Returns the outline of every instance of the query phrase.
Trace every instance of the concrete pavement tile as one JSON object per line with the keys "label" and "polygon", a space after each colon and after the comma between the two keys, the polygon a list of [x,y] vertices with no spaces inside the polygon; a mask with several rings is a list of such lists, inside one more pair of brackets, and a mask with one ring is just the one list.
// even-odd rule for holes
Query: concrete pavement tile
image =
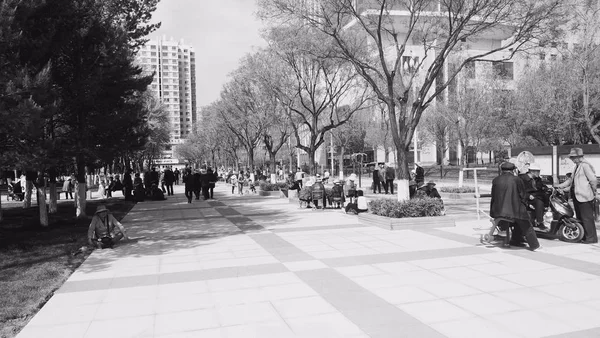
{"label": "concrete pavement tile", "polygon": [[282,320],[280,316],[275,310],[270,302],[260,302],[258,303],[241,304],[222,307],[217,307],[216,309],[221,326],[228,326],[248,324],[252,324],[262,322],[269,322]]}
{"label": "concrete pavement tile", "polygon": [[154,286],[158,284],[158,279],[159,279],[158,275],[146,275],[142,276],[137,276],[115,277],[112,281],[110,287],[111,289],[120,288],[133,288],[150,286]]}
{"label": "concrete pavement tile", "polygon": [[598,300],[593,300],[584,302],[581,304],[588,306],[589,306],[595,309],[600,310],[600,299],[596,299]]}
{"label": "concrete pavement tile", "polygon": [[499,297],[488,294],[477,294],[468,296],[451,298],[445,299],[449,302],[477,315],[481,316],[499,313],[503,313],[520,310],[519,306],[513,303],[506,301]]}
{"label": "concrete pavement tile", "polygon": [[39,326],[26,325],[16,336],[18,338],[37,338],[41,337],[50,338],[79,338],[84,337],[90,325],[90,321],[84,322],[61,325]]}
{"label": "concrete pavement tile", "polygon": [[153,337],[158,338],[196,338],[200,337],[205,338],[222,338],[227,337],[221,328],[212,328],[214,329],[199,330],[183,332],[179,332],[166,334],[156,335]]}
{"label": "concrete pavement tile", "polygon": [[122,277],[134,277],[141,276],[156,275],[159,271],[159,265],[151,265],[147,266],[135,267],[130,267],[122,268],[124,267],[116,268],[116,272],[114,276],[115,279],[118,279]]}
{"label": "concrete pavement tile", "polygon": [[435,301],[430,301],[406,304],[396,305],[402,310],[426,324],[455,320],[460,320],[474,317],[474,314],[460,308],[444,300],[433,300]]}
{"label": "concrete pavement tile", "polygon": [[558,321],[564,321],[578,330],[586,330],[596,328],[600,328],[600,311],[584,304],[568,303],[569,304],[551,305],[539,310],[540,313],[551,317]]}
{"label": "concrete pavement tile", "polygon": [[554,304],[563,304],[567,301],[536,289],[528,288],[519,288],[521,289],[508,290],[491,293],[493,295],[516,304],[525,309],[538,309]]}
{"label": "concrete pavement tile", "polygon": [[[291,272],[282,272],[284,273],[263,274],[252,276],[253,279],[257,280],[260,286],[263,287],[277,285],[301,283],[300,278],[295,274]],[[315,271],[320,271],[319,269]]]}
{"label": "concrete pavement tile", "polygon": [[429,271],[434,272],[444,277],[456,280],[462,280],[472,278],[483,277],[487,275],[479,271],[474,270],[467,267],[461,266],[456,267],[435,269]]}
{"label": "concrete pavement tile", "polygon": [[158,282],[159,285],[165,284],[180,283],[194,281],[211,279],[224,278],[230,277],[238,275],[238,269],[235,267],[228,267],[225,268],[206,270],[186,271],[182,272],[176,272],[160,274]]}
{"label": "concrete pavement tile", "polygon": [[102,302],[106,294],[107,290],[97,290],[95,291],[91,291],[68,293],[57,293],[52,296],[44,306],[55,308],[68,307],[87,305],[98,304]]}
{"label": "concrete pavement tile", "polygon": [[545,337],[546,338],[595,338],[600,337],[600,328],[593,328],[595,329],[584,330],[580,331],[570,332],[563,334],[554,335]]}
{"label": "concrete pavement tile", "polygon": [[518,335],[513,332],[507,331],[501,328],[495,322],[481,318],[469,318],[467,319],[456,320],[432,324],[431,327],[449,338],[479,338],[483,337],[488,338],[504,338],[508,337],[515,338],[525,338],[525,336]]}
{"label": "concrete pavement tile", "polygon": [[261,264],[242,266],[238,267],[239,272],[238,276],[251,276],[268,274],[272,274],[288,272],[288,269],[284,265],[279,263],[273,264]]}
{"label": "concrete pavement tile", "polygon": [[390,287],[398,286],[402,285],[400,278],[397,276],[385,273],[378,275],[373,275],[357,277],[352,278],[352,280],[361,286],[367,289],[372,289]]}
{"label": "concrete pavement tile", "polygon": [[160,298],[156,300],[155,307],[157,313],[164,313],[184,311],[212,308],[216,305],[213,295],[206,293],[201,294],[193,294],[184,296],[182,295],[175,295],[171,297]]}
{"label": "concrete pavement tile", "polygon": [[598,291],[598,287],[600,284],[600,278],[584,281],[558,284],[540,287],[536,289],[566,300],[571,301],[578,302],[595,299],[600,299],[600,294]]}
{"label": "concrete pavement tile", "polygon": [[485,276],[487,277],[482,277],[467,279],[460,281],[464,284],[478,289],[484,292],[491,292],[507,290],[523,288],[518,284],[493,276]]}
{"label": "concrete pavement tile", "polygon": [[287,319],[286,321],[297,336],[304,337],[346,337],[352,335],[357,335],[365,333],[356,325],[341,314],[337,313],[331,313],[329,314],[322,314],[318,315]]}
{"label": "concrete pavement tile", "polygon": [[438,298],[432,294],[425,291],[415,286],[399,286],[395,287],[381,288],[370,290],[375,294],[380,297],[384,300],[392,304],[401,304],[434,300]]}
{"label": "concrete pavement tile", "polygon": [[283,265],[289,269],[291,271],[300,271],[309,270],[324,269],[329,267],[325,265],[325,264],[318,260],[309,260],[305,261],[299,261],[283,263]]}
{"label": "concrete pavement tile", "polygon": [[157,298],[158,294],[158,285],[152,285],[150,286],[143,286],[126,288],[122,288],[112,289],[108,290],[103,301],[104,303],[110,302],[114,302],[131,301],[143,299],[153,299]]}
{"label": "concrete pavement tile", "polygon": [[103,320],[119,318],[136,317],[156,314],[156,299],[142,299],[134,302],[127,300],[118,302],[104,303],[100,305],[94,317],[94,320]]}
{"label": "concrete pavement tile", "polygon": [[516,335],[520,335],[533,338],[566,333],[576,331],[573,327],[567,324],[569,320],[560,321],[532,310],[524,310],[522,311],[517,311],[501,314],[495,314],[484,318],[484,319],[493,321],[504,330],[508,331]]}
{"label": "concrete pavement tile", "polygon": [[[284,321],[280,320],[279,321],[263,322],[244,325],[229,326],[221,328],[221,337],[234,338],[288,338],[297,337],[290,328]],[[204,338],[203,334],[201,337]]]}
{"label": "concrete pavement tile", "polygon": [[245,277],[237,277],[217,279],[207,280],[206,283],[210,291],[213,292],[244,289],[251,288],[257,288],[260,286],[257,280],[253,278],[249,277]]}
{"label": "concrete pavement tile", "polygon": [[210,294],[214,301],[215,306],[228,306],[244,304],[256,303],[268,301],[269,299],[263,289],[257,288],[250,288],[252,289],[233,290],[218,292],[214,292]]}
{"label": "concrete pavement tile", "polygon": [[446,337],[435,330],[426,325],[422,324],[418,324],[416,325],[412,325],[399,327],[396,325],[385,326],[381,326],[373,328],[367,328],[366,330],[368,337],[375,338],[411,338],[415,337],[424,338],[444,338]]}
{"label": "concrete pavement tile", "polygon": [[[86,305],[69,307],[63,307],[59,308],[43,307],[31,320],[27,325],[35,327],[40,326],[52,326],[77,323],[88,323],[92,321],[100,305],[101,304],[94,304],[90,305]],[[59,310],[61,316],[57,316]]]}
{"label": "concrete pavement tile", "polygon": [[287,318],[302,317],[326,313],[338,312],[333,306],[318,296],[314,296],[312,297],[288,299],[272,301],[273,305],[282,318],[286,319]]}
{"label": "concrete pavement tile", "polygon": [[[56,293],[67,293],[74,292],[91,291],[104,290],[109,289],[112,282],[112,278],[105,278],[101,279],[77,280],[73,281],[69,279]],[[114,276],[114,270],[113,273]]]}
{"label": "concrete pavement tile", "polygon": [[444,282],[425,283],[418,285],[418,287],[440,298],[458,297],[463,296],[472,295],[481,293],[481,291],[475,288],[470,287],[460,282],[448,281],[442,281]]}
{"label": "concrete pavement tile", "polygon": [[433,272],[425,270],[420,271],[416,271],[408,273],[405,275],[398,275],[394,277],[399,281],[399,285],[414,285],[419,286],[428,283],[442,283],[448,280]]}
{"label": "concrete pavement tile", "polygon": [[378,275],[385,274],[385,271],[377,268],[372,265],[359,265],[355,266],[352,266],[336,268],[337,271],[347,277],[358,277],[365,276]]}
{"label": "concrete pavement tile", "polygon": [[411,271],[423,271],[423,269],[417,266],[413,265],[408,262],[392,262],[388,263],[379,263],[373,264],[373,267],[392,274],[399,275],[403,275],[407,272]]}
{"label": "concrete pavement tile", "polygon": [[206,281],[193,281],[189,282],[178,283],[164,284],[158,284],[158,291],[157,298],[164,298],[171,297],[184,296],[203,293],[208,292],[208,286]]}
{"label": "concrete pavement tile", "polygon": [[155,321],[155,335],[161,335],[177,333],[181,332],[202,330],[203,329],[216,328],[220,326],[216,310],[212,309],[202,309],[198,310],[194,310],[157,314]]}
{"label": "concrete pavement tile", "polygon": [[314,290],[305,284],[301,283],[297,283],[291,284],[269,286],[263,287],[262,290],[268,299],[273,301],[277,300],[295,298],[316,296],[317,294]]}
{"label": "concrete pavement tile", "polygon": [[154,336],[154,316],[141,316],[139,317],[134,317],[104,320],[96,320],[91,323],[84,337],[87,338],[101,338],[107,336],[107,328],[110,328],[110,337],[132,337],[149,338]]}

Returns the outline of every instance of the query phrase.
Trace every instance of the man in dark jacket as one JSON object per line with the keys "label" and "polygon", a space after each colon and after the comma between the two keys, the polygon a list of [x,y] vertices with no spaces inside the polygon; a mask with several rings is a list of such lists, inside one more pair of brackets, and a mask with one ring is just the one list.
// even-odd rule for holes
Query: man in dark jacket
{"label": "man in dark jacket", "polygon": [[127,169],[123,177],[123,195],[124,193],[125,200],[132,200],[133,182],[131,176],[131,169]]}
{"label": "man in dark jacket", "polygon": [[387,164],[385,166],[385,185],[387,186],[386,193],[387,195],[388,189],[393,196],[394,192],[394,185],[395,173],[395,169]]}
{"label": "man in dark jacket", "polygon": [[377,193],[381,194],[381,185],[379,172],[379,168],[376,164],[374,167],[374,169],[372,174],[373,180],[373,187],[372,189],[373,193]]}
{"label": "man in dark jacket", "polygon": [[188,203],[192,203],[193,194],[194,188],[194,177],[191,172],[191,168],[186,168],[184,172],[183,178],[183,182],[185,186],[185,195],[188,200]]}
{"label": "man in dark jacket", "polygon": [[169,196],[173,195],[173,184],[175,180],[175,176],[173,172],[170,168],[171,167],[167,167],[164,171],[164,182],[166,187],[167,195]]}
{"label": "man in dark jacket", "polygon": [[527,201],[523,181],[514,175],[515,165],[509,162],[504,162],[501,166],[502,173],[492,181],[491,199],[490,206],[490,216],[495,219],[499,218],[505,219],[514,224],[514,230],[510,241],[510,245],[523,246],[523,236],[525,236],[527,242],[530,250],[534,251],[540,248],[539,242],[530,222],[527,210]]}
{"label": "man in dark jacket", "polygon": [[424,182],[424,178],[425,174],[424,175],[424,170],[420,165],[419,163],[416,163],[415,174],[415,179],[417,186],[421,186]]}

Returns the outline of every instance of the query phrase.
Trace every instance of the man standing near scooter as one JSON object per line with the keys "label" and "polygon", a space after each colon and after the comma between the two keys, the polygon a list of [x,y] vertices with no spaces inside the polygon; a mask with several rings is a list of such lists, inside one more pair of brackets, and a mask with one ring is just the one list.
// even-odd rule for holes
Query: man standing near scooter
{"label": "man standing near scooter", "polygon": [[523,246],[523,237],[524,235],[530,250],[534,251],[540,248],[539,242],[530,222],[527,210],[527,203],[523,181],[514,174],[516,168],[514,164],[509,162],[505,162],[501,164],[501,175],[495,178],[492,183],[490,210],[490,217],[495,218],[509,219],[514,225],[514,230],[509,244],[516,246]]}
{"label": "man standing near scooter", "polygon": [[583,158],[584,154],[582,148],[572,148],[570,152],[569,157],[576,165],[572,173],[571,177],[561,184],[556,186],[556,188],[570,191],[573,201],[576,216],[582,223],[585,234],[582,243],[589,244],[598,243],[598,238],[594,218],[594,200],[596,197],[597,180],[594,167]]}

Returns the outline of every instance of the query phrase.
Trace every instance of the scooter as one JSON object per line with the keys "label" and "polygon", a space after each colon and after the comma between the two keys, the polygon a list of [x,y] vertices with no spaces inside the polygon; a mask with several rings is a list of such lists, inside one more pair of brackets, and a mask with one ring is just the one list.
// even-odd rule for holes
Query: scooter
{"label": "scooter", "polygon": [[538,235],[548,235],[561,240],[565,242],[576,243],[581,241],[584,235],[584,228],[580,221],[574,217],[574,211],[562,194],[556,189],[547,189],[547,194],[549,194],[549,205],[545,210],[543,221],[546,229],[544,230],[534,226],[534,229]]}

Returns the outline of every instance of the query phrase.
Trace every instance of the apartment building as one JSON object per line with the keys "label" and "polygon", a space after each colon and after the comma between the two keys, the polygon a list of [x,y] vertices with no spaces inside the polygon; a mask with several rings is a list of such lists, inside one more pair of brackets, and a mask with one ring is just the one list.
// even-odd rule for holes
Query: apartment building
{"label": "apartment building", "polygon": [[156,160],[156,164],[162,167],[168,165],[176,167],[183,166],[183,161],[174,157],[176,147],[192,134],[192,130],[197,120],[195,53],[193,47],[184,43],[183,39],[176,41],[172,38],[168,40],[164,35],[162,38],[151,40],[142,47],[138,53],[137,60],[146,72],[155,74],[150,90],[167,107],[170,123],[170,142],[160,159]]}

